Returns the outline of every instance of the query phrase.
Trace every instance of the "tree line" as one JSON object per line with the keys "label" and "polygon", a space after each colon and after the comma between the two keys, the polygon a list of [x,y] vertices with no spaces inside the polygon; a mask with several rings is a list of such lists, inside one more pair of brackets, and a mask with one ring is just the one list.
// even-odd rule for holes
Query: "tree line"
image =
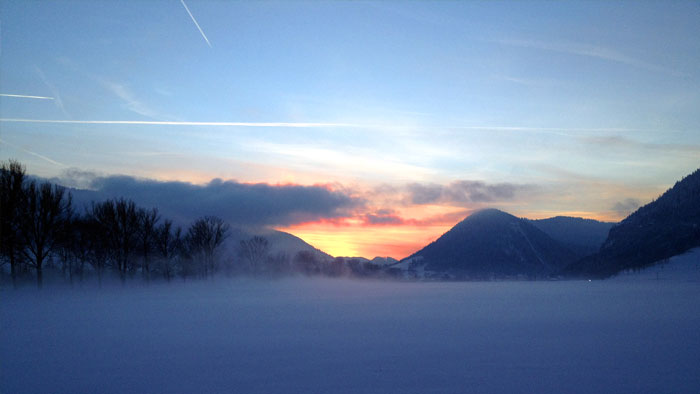
{"label": "tree line", "polygon": [[222,262],[222,247],[230,232],[230,226],[217,216],[205,216],[197,219],[185,230],[160,215],[157,208],[148,209],[137,206],[133,201],[122,198],[93,203],[84,209],[75,209],[71,194],[63,187],[47,182],[39,182],[28,177],[22,164],[13,160],[0,163],[0,266],[5,273],[5,265],[9,265],[9,275],[14,286],[19,280],[34,277],[38,286],[42,286],[46,268],[58,271],[67,281],[82,281],[87,274],[96,276],[100,284],[107,273],[115,275],[123,280],[139,277],[147,281],[158,279],[169,281],[175,278],[207,278],[222,270],[229,274],[278,275],[292,274],[365,277],[396,276],[397,272],[382,269],[376,264],[339,258],[327,261],[318,254],[308,250],[299,251],[292,256],[285,253],[272,253],[271,243],[265,237],[257,236],[239,242],[232,256]]}
{"label": "tree line", "polygon": [[42,285],[44,268],[58,266],[70,281],[83,278],[86,271],[94,272],[100,281],[107,270],[117,273],[122,280],[139,274],[147,280],[160,275],[168,281],[177,275],[184,277],[199,275],[205,277],[212,274],[215,268],[215,257],[217,250],[226,238],[230,227],[219,218],[208,215],[196,220],[186,231],[174,226],[171,220],[162,218],[156,208],[145,209],[124,198],[95,202],[81,212],[73,207],[71,194],[63,187],[46,182],[40,182],[28,178],[23,165],[15,160],[0,163],[0,254],[3,264],[9,264],[11,278],[14,284],[20,277],[35,276],[38,286]]}

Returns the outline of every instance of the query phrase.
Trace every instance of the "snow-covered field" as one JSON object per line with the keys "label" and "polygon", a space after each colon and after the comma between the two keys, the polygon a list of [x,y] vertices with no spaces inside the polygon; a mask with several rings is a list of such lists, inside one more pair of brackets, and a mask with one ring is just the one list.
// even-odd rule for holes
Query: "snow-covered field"
{"label": "snow-covered field", "polygon": [[366,281],[293,279],[272,281],[230,280],[93,289],[3,290],[0,294],[0,393],[554,393],[700,393],[700,276],[693,270],[700,261],[697,252],[680,258],[690,269],[689,275],[656,279],[656,274],[644,273],[601,281],[450,283],[406,283]]}

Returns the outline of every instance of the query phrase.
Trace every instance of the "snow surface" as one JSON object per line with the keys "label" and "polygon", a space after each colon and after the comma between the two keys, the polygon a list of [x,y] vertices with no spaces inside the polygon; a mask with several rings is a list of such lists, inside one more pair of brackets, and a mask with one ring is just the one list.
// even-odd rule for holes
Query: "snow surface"
{"label": "snow surface", "polygon": [[696,282],[700,287],[700,248],[695,248],[681,255],[676,256],[672,258],[666,263],[654,265],[637,272],[631,271],[620,273],[611,280],[618,281],[645,281],[650,280],[680,282]]}
{"label": "snow surface", "polygon": [[[0,393],[666,393],[700,393],[700,282],[684,277],[658,280],[644,272],[603,281],[423,283],[306,279],[291,279],[271,281],[229,280],[122,287],[115,285],[100,289],[89,287],[38,291],[2,289],[0,296]],[[698,250],[680,258],[691,266],[700,262]]]}

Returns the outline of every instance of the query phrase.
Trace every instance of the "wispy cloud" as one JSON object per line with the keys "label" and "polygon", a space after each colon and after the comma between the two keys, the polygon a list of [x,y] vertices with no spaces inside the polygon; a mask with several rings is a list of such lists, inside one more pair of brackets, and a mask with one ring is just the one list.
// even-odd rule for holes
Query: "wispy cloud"
{"label": "wispy cloud", "polygon": [[57,120],[34,119],[13,118],[0,118],[0,122],[19,123],[40,123],[63,124],[97,124],[136,125],[157,125],[180,126],[223,126],[246,127],[269,127],[292,128],[308,128],[331,127],[343,128],[350,127],[363,127],[362,125],[345,123],[326,123],[304,122],[199,122],[177,121],[151,121],[129,120]]}
{"label": "wispy cloud", "polygon": [[642,130],[631,128],[597,128],[575,127],[542,127],[520,126],[500,126],[478,125],[474,125],[472,126],[455,126],[449,127],[450,130],[455,131],[491,131],[512,132],[535,133],[540,133],[555,135],[568,136],[579,133],[623,133]]}
{"label": "wispy cloud", "polygon": [[122,152],[118,152],[118,154],[129,156],[144,157],[162,157],[169,156],[178,157],[182,157],[187,156],[183,153],[174,152],[156,151],[124,151]]}
{"label": "wispy cloud", "polygon": [[638,129],[626,128],[586,128],[564,127],[542,127],[520,126],[500,126],[478,125],[473,126],[456,126],[451,128],[457,129],[474,130],[505,131],[593,131],[597,132],[614,131],[634,131]]}
{"label": "wispy cloud", "polygon": [[492,77],[495,80],[509,82],[513,84],[530,87],[560,87],[566,84],[566,82],[562,80],[553,79],[547,78],[524,78],[519,76],[515,76],[506,74],[493,74]]}
{"label": "wispy cloud", "polygon": [[44,84],[51,92],[54,98],[54,102],[58,109],[68,118],[70,118],[70,116],[66,110],[61,99],[60,94],[58,90],[53,84],[49,82],[42,70],[37,66],[35,66],[35,71],[38,75]]}
{"label": "wispy cloud", "polygon": [[636,151],[643,150],[658,151],[662,151],[674,153],[689,153],[696,154],[700,153],[700,145],[694,144],[666,143],[662,143],[644,142],[627,138],[617,135],[611,136],[592,136],[582,137],[581,141],[588,144],[609,149],[624,149]]}
{"label": "wispy cloud", "polygon": [[628,216],[638,208],[642,204],[639,200],[635,198],[628,198],[624,200],[616,202],[611,209],[616,212],[620,217],[624,217]]}
{"label": "wispy cloud", "polygon": [[398,215],[394,210],[390,209],[380,209],[373,212],[367,213],[362,216],[362,221],[364,225],[398,225],[402,224],[406,221]]}
{"label": "wispy cloud", "polygon": [[21,147],[10,143],[4,140],[0,139],[0,143],[4,144],[10,147],[15,149],[26,153],[39,158],[43,160],[52,164],[64,167],[68,167],[66,165],[62,163],[45,156],[38,153]]}
{"label": "wispy cloud", "polygon": [[504,39],[494,41],[500,44],[519,47],[551,51],[589,57],[615,62],[647,70],[666,73],[676,76],[683,76],[684,74],[674,70],[636,58],[630,56],[614,49],[582,43],[568,42],[548,42],[533,40]]}
{"label": "wispy cloud", "polygon": [[513,77],[505,75],[494,76],[496,77],[494,78],[510,82],[521,85],[530,86],[538,85],[537,84],[537,82],[531,79]]}
{"label": "wispy cloud", "polygon": [[184,0],[180,0],[183,6],[189,15],[199,31],[203,38],[206,42],[209,47],[211,48],[212,46],[210,42],[198,23],[193,15],[190,11]]}
{"label": "wispy cloud", "polygon": [[0,93],[0,96],[5,97],[18,98],[35,99],[50,100],[54,100],[54,97],[36,96],[31,95],[11,94]]}
{"label": "wispy cloud", "polygon": [[349,146],[337,147],[329,147],[300,144],[283,144],[260,141],[251,141],[246,145],[250,150],[258,153],[272,156],[281,160],[293,163],[295,168],[317,172],[322,171],[333,174],[343,174],[347,176],[367,176],[375,178],[382,176],[389,176],[395,179],[409,173],[413,178],[428,179],[435,177],[436,173],[433,169],[407,161],[402,157],[388,152],[379,155],[371,149],[355,148]]}
{"label": "wispy cloud", "polygon": [[86,70],[77,63],[66,57],[61,57],[59,60],[60,63],[73,71],[84,75],[90,80],[94,81],[100,86],[108,91],[118,98],[123,102],[122,106],[130,111],[143,116],[157,120],[177,120],[176,118],[160,112],[154,109],[149,105],[143,102],[126,84],[117,82],[101,75],[96,74],[90,71]]}
{"label": "wispy cloud", "polygon": [[155,119],[162,119],[163,116],[138,99],[129,88],[122,84],[112,82],[100,79],[101,84],[122,100],[124,101],[126,108],[133,112],[143,116]]}

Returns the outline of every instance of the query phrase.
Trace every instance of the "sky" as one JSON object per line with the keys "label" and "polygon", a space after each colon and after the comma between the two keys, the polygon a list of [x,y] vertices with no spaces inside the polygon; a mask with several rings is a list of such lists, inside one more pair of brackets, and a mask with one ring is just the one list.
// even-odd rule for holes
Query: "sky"
{"label": "sky", "polygon": [[183,210],[194,213],[219,212],[234,224],[270,227],[289,232],[333,255],[405,257],[435,239],[474,210],[493,206],[520,217],[539,218],[564,215],[617,222],[700,166],[700,2],[341,2],[242,2],[171,1],[7,1],[0,3],[0,160],[17,159],[26,165],[28,173],[74,187],[126,195],[152,205],[176,201]]}

